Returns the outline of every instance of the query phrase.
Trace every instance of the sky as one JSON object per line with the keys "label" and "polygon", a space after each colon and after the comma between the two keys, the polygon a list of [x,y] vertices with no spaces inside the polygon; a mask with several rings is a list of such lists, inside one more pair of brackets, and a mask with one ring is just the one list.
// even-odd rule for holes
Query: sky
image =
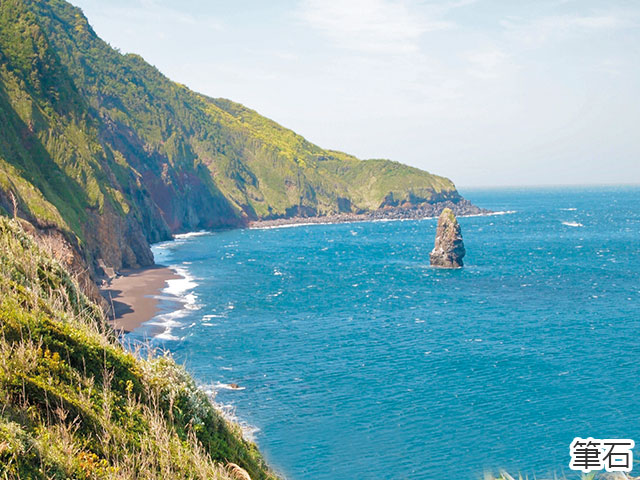
{"label": "sky", "polygon": [[362,158],[389,158],[449,177],[459,186],[640,183],[640,3],[636,0],[442,0],[108,0],[70,0],[83,10],[97,34],[124,53],[138,53],[164,74],[198,92],[239,102],[291,129],[322,147],[344,151]]}

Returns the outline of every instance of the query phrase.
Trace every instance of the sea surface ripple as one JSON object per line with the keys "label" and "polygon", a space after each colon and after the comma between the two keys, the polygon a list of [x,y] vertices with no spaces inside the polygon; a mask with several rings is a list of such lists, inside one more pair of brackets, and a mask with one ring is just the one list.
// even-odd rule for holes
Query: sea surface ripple
{"label": "sea surface ripple", "polygon": [[[460,219],[467,252],[464,270],[448,271],[428,267],[436,226],[436,220],[320,225],[188,235],[154,247],[157,262],[179,268],[188,278],[172,288],[185,298],[179,314],[165,311],[166,329],[153,341],[167,348],[249,428],[272,465],[291,479],[481,478],[484,469],[506,468],[512,473],[535,473],[538,478],[567,470],[570,443],[574,436],[640,439],[640,189],[636,187],[472,190],[461,192],[476,205],[510,214]],[[162,315],[131,335],[140,339],[163,324]]]}

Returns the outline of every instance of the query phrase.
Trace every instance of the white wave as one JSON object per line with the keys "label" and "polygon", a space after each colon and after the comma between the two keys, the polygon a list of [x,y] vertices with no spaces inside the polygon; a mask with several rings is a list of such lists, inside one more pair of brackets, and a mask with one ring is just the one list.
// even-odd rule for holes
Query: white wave
{"label": "white wave", "polygon": [[152,247],[153,250],[158,249],[163,250],[169,248],[175,244],[174,240],[169,240],[171,241],[166,241],[153,244]]}
{"label": "white wave", "polygon": [[187,314],[187,309],[179,309],[177,310],[162,314],[156,316],[146,323],[147,325],[156,326],[162,328],[162,331],[153,337],[160,340],[167,340],[174,341],[181,339],[173,334],[173,329],[183,325],[179,320]]}
{"label": "white wave", "polygon": [[260,432],[260,428],[251,425],[237,416],[235,406],[228,404],[213,403],[220,414],[227,420],[240,426],[243,438],[248,441],[255,443],[257,433]]}
{"label": "white wave", "polygon": [[155,295],[152,297],[159,301],[174,302],[180,300],[178,299],[177,299],[175,295],[164,295],[160,294],[159,295]]}
{"label": "white wave", "polygon": [[267,226],[251,226],[250,229],[253,230],[268,230],[273,229],[290,228],[306,226],[319,225],[331,225],[336,222],[305,222],[303,223],[296,223],[286,224]]}
{"label": "white wave", "polygon": [[177,341],[181,338],[174,335],[172,335],[172,329],[168,329],[163,332],[155,336],[156,339],[172,341]]}
{"label": "white wave", "polygon": [[497,216],[508,215],[517,213],[517,211],[515,210],[508,210],[504,211],[499,211],[488,213],[476,214],[464,215],[460,215],[460,217],[466,217],[464,218],[475,217],[484,217]]}
{"label": "white wave", "polygon": [[578,209],[576,208],[560,208],[561,211],[575,211]]}
{"label": "white wave", "polygon": [[188,293],[190,294],[186,294],[183,298],[184,298],[185,308],[189,310],[198,310],[202,307],[196,303],[198,297],[197,295],[193,293]]}
{"label": "white wave", "polygon": [[155,339],[175,341],[182,339],[172,333],[174,328],[186,326],[179,320],[188,315],[189,312],[197,310],[201,308],[197,303],[198,296],[192,291],[199,285],[186,268],[174,265],[170,267],[180,278],[172,279],[168,280],[166,286],[162,291],[162,295],[155,296],[157,299],[180,303],[182,307],[169,312],[157,315],[150,320],[147,324],[159,327],[163,330],[159,334],[155,335]]}
{"label": "white wave", "polygon": [[514,214],[518,212],[514,210],[508,210],[506,211],[499,211],[487,214],[482,215],[484,216],[496,216]]}
{"label": "white wave", "polygon": [[216,410],[228,421],[239,425],[244,439],[255,443],[257,434],[261,430],[257,427],[249,424],[245,421],[239,418],[236,413],[236,406],[229,404],[223,404],[215,401],[216,391],[216,384],[212,385],[201,385],[199,387],[210,399]]}
{"label": "white wave", "polygon": [[212,386],[214,391],[222,390],[226,390],[239,391],[245,390],[245,387],[242,387],[235,384],[228,384],[220,382],[217,382]]}
{"label": "white wave", "polygon": [[182,309],[178,309],[167,313],[160,314],[151,319],[147,324],[154,325],[170,327],[174,327],[182,325],[182,322],[176,321],[183,317],[187,314],[186,310]]}
{"label": "white wave", "polygon": [[563,225],[571,227],[582,227],[585,226],[581,223],[572,221],[570,222],[563,222],[565,221],[561,222]]}
{"label": "white wave", "polygon": [[[392,218],[382,218],[378,219],[374,219],[370,222],[377,223],[395,222],[397,221],[399,222],[412,220],[414,219],[404,218],[396,218],[398,219]],[[424,219],[436,218],[434,217],[428,217]]]}
{"label": "white wave", "polygon": [[187,292],[197,287],[198,285],[195,280],[184,267],[176,266],[169,267],[177,273],[182,278],[168,280],[167,285],[163,290],[163,292],[176,297],[180,297]]}
{"label": "white wave", "polygon": [[174,239],[178,240],[207,235],[211,233],[210,232],[203,230],[199,231],[189,232],[187,233],[174,235]]}

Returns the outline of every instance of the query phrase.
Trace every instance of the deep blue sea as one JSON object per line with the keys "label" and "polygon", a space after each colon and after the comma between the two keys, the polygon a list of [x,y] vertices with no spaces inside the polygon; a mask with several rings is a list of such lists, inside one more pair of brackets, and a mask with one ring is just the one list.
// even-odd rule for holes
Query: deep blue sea
{"label": "deep blue sea", "polygon": [[[574,437],[631,438],[640,444],[640,187],[466,190],[461,193],[477,205],[508,214],[460,218],[467,254],[464,269],[451,271],[429,268],[429,253],[433,246],[437,220],[376,222],[233,231],[186,236],[153,247],[157,262],[177,267],[188,278],[171,283],[167,291],[183,296],[179,311],[165,313],[131,335],[135,339],[161,332],[153,341],[169,349],[205,388],[217,391],[216,401],[231,408],[252,434],[270,463],[290,480],[481,478],[486,469],[536,474],[538,479],[565,471],[570,479],[578,476],[567,470],[570,442]],[[229,383],[237,383],[242,390],[228,390]]]}

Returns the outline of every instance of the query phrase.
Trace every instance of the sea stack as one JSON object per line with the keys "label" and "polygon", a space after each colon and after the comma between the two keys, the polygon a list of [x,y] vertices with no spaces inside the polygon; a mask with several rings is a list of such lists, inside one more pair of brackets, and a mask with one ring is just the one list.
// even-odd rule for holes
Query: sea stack
{"label": "sea stack", "polygon": [[440,215],[438,222],[434,249],[430,254],[430,262],[432,266],[443,268],[459,268],[463,267],[463,258],[466,253],[459,224],[454,214],[450,208],[445,208]]}

